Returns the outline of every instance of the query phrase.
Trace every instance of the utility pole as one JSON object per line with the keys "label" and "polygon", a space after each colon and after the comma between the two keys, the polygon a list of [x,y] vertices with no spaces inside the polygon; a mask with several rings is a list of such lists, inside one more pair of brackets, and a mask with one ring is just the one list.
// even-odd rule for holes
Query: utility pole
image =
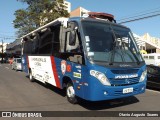
{"label": "utility pole", "polygon": [[3,56],[4,58],[3,53],[3,38],[2,40],[2,61],[1,61],[3,64]]}

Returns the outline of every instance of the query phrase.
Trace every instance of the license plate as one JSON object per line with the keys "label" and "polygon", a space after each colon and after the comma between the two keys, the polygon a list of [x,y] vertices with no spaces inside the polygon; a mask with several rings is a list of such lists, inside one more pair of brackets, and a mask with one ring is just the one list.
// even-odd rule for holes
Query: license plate
{"label": "license plate", "polygon": [[123,90],[123,94],[129,93],[133,92],[133,88],[124,88]]}

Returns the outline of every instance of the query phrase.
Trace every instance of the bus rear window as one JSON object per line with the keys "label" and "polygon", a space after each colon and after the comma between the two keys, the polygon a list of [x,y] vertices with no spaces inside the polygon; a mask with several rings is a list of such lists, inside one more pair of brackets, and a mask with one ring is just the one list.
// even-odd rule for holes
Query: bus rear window
{"label": "bus rear window", "polygon": [[149,59],[154,59],[154,56],[149,56]]}
{"label": "bus rear window", "polygon": [[144,56],[144,59],[148,59],[148,56]]}

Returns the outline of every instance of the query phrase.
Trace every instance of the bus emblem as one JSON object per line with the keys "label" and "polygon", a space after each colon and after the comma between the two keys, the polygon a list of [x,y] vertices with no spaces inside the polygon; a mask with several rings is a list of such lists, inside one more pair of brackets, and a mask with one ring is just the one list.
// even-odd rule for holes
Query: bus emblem
{"label": "bus emblem", "polygon": [[63,60],[61,62],[61,69],[63,76],[65,74],[66,70],[66,62],[67,61]]}

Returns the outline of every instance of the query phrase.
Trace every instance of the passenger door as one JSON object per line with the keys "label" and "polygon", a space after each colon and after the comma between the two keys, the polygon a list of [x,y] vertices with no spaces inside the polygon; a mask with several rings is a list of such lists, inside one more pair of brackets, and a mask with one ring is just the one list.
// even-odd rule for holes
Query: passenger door
{"label": "passenger door", "polygon": [[75,92],[76,90],[76,95],[77,95],[83,98],[84,94],[83,87],[84,87],[85,71],[86,69],[84,56],[83,47],[78,26],[76,23],[72,22],[68,24],[70,25],[68,26],[72,26],[71,27],[69,31],[65,32],[65,39],[64,52],[67,60],[71,62],[70,63],[72,67],[71,75],[72,77],[72,81],[74,82]]}

